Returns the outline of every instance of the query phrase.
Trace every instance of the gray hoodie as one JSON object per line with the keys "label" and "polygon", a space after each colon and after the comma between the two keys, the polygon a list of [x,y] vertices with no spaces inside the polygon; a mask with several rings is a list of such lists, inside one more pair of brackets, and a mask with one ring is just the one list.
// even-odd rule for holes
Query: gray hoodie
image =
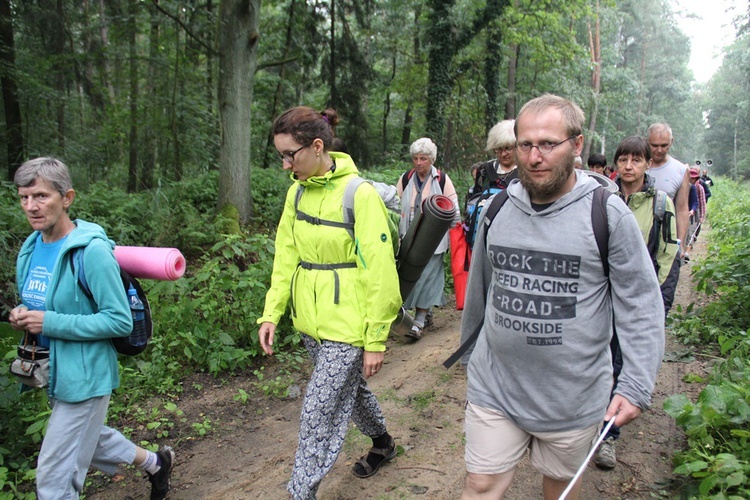
{"label": "gray hoodie", "polygon": [[472,404],[500,411],[520,427],[531,432],[553,432],[584,428],[601,422],[608,405],[613,379],[609,343],[612,336],[613,315],[623,355],[623,367],[615,392],[645,411],[650,406],[651,394],[664,351],[664,315],[659,286],[638,226],[630,210],[617,196],[609,196],[607,206],[609,232],[609,280],[605,275],[593,232],[591,217],[592,192],[599,184],[578,170],[575,187],[543,211],[537,212],[531,208],[528,194],[517,180],[508,187],[508,200],[487,232],[479,231],[471,264],[461,328],[463,338],[467,338],[483,318],[484,324],[467,368],[468,377],[467,398]]}

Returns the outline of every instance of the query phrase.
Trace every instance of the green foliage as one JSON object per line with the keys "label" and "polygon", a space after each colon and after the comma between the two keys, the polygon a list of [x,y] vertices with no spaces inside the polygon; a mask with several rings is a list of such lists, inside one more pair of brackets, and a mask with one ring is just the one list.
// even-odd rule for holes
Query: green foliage
{"label": "green foliage", "polygon": [[[133,194],[99,183],[78,192],[73,215],[97,222],[120,244],[177,246],[187,255],[188,267],[185,276],[175,282],[142,280],[152,307],[155,332],[149,350],[138,356],[121,358],[121,387],[111,398],[109,418],[135,422],[148,433],[140,443],[150,449],[156,449],[160,440],[175,438],[175,429],[184,422],[199,437],[213,430],[211,419],[204,416],[196,422],[188,422],[172,399],[181,392],[184,376],[197,370],[216,375],[255,367],[260,350],[255,321],[261,314],[273,262],[273,241],[265,231],[257,231],[252,235],[219,235],[215,216],[216,172],[210,172],[197,178]],[[16,331],[0,331],[0,351],[5,357],[0,366],[0,434],[15,437],[0,446],[0,498],[8,493],[18,499],[33,494],[34,466],[50,412],[45,391],[30,391],[19,395],[17,382],[8,372],[9,360],[14,356],[18,338]],[[15,256],[30,230],[18,203],[15,188],[4,183],[6,193],[0,206],[0,243],[8,250],[1,253],[3,278],[9,285],[3,289],[3,304],[15,305]],[[257,227],[272,226],[278,220],[290,179],[280,169],[258,172],[253,180],[271,195],[260,196],[256,204],[260,215]],[[269,394],[282,395],[293,379],[293,370],[300,370],[301,360],[298,352],[285,353],[283,349],[299,344],[299,334],[293,333],[285,338],[277,336],[277,356],[287,367],[273,380],[264,380],[262,389]],[[293,331],[288,318],[281,320],[279,331]],[[148,409],[142,405],[156,395],[162,399]],[[131,435],[133,428],[122,431]]]}
{"label": "green foliage", "polygon": [[745,13],[745,29],[740,31],[735,41],[725,51],[721,67],[708,83],[705,96],[708,126],[705,131],[705,150],[711,153],[703,158],[711,158],[714,163],[712,170],[723,175],[730,175],[736,178],[750,179],[750,143],[744,139],[750,130],[750,59],[750,32],[747,28],[748,18]]}
{"label": "green foliage", "polygon": [[693,265],[693,274],[697,289],[709,295],[721,297],[701,309],[688,311],[687,315],[678,321],[677,335],[688,341],[705,342],[718,342],[720,338],[733,337],[746,328],[750,321],[750,310],[747,306],[750,300],[750,210],[747,187],[722,177],[711,190],[714,194],[711,199],[708,215],[711,226],[711,238],[706,257]]}
{"label": "green foliage", "polygon": [[[206,255],[197,262],[194,273],[174,282],[156,282],[148,289],[149,299],[159,306],[152,306],[157,331],[152,347],[139,368],[141,372],[159,371],[167,367],[160,365],[166,360],[180,360],[181,367],[203,370],[215,374],[249,368],[260,350],[255,319],[261,315],[263,302],[272,266],[273,243],[267,236],[258,234],[246,237],[231,235],[216,243]],[[277,345],[283,348],[286,343],[296,343],[300,340],[296,334],[286,339],[280,338]]]}
{"label": "green foliage", "polygon": [[15,355],[16,338],[0,337],[0,350],[5,354],[0,365],[0,434],[7,437],[0,447],[0,498],[35,498],[33,487],[35,476],[34,466],[42,437],[49,419],[50,411],[47,404],[46,391],[30,390],[21,394],[16,379],[9,372],[10,361]]}
{"label": "green foliage", "polygon": [[686,432],[689,448],[675,456],[676,468],[674,473],[690,476],[700,481],[699,488],[701,495],[718,494],[729,494],[744,498],[750,496],[750,483],[746,480],[750,472],[750,417],[750,366],[745,355],[735,354],[718,366],[709,383],[700,394],[696,403],[690,402],[685,395],[673,395],[665,401],[664,408]]}
{"label": "green foliage", "polygon": [[750,241],[747,237],[749,201],[749,188],[722,178],[712,190],[714,194],[709,211],[711,225],[709,253],[693,270],[698,289],[711,295],[714,300],[701,310],[689,309],[686,315],[675,323],[675,333],[686,341],[706,344],[715,348],[726,358],[717,364],[695,404],[682,394],[672,396],[665,401],[664,408],[686,432],[689,448],[675,456],[675,473],[691,477],[697,481],[700,497],[727,498],[747,498],[750,494],[750,390],[750,339],[747,328],[748,320],[747,302],[750,297],[750,276],[747,264]]}

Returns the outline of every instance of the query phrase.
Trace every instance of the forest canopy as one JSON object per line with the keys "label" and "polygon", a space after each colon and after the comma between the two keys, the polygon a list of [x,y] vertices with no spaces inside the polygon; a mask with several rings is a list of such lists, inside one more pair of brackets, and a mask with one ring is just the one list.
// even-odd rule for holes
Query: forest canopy
{"label": "forest canopy", "polygon": [[25,159],[41,155],[59,156],[71,166],[78,188],[100,179],[134,192],[220,169],[218,205],[235,204],[244,223],[253,217],[251,169],[278,167],[269,131],[272,119],[290,106],[335,107],[342,118],[338,131],[358,165],[368,168],[390,167],[406,158],[409,143],[425,135],[438,143],[438,164],[445,169],[464,169],[489,155],[484,149],[487,130],[499,120],[513,117],[524,101],[546,92],[564,95],[580,104],[587,116],[585,156],[598,151],[611,158],[615,144],[628,135],[644,133],[650,122],[667,121],[675,133],[674,156],[686,162],[713,159],[713,173],[746,176],[750,173],[748,92],[750,67],[746,12],[737,12],[735,41],[726,49],[722,67],[706,84],[697,84],[689,68],[690,40],[679,28],[671,2],[664,0],[486,0],[373,1],[365,0],[201,1],[150,0],[24,1],[0,0],[0,48],[4,122],[0,132],[7,149],[0,159],[8,178]]}

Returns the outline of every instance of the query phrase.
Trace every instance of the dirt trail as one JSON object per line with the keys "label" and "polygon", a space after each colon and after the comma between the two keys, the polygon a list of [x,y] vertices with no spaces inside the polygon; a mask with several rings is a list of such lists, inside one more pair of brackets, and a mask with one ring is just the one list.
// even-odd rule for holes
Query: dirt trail
{"label": "dirt trail", "polygon": [[[333,469],[323,482],[317,495],[320,499],[395,498],[457,499],[461,496],[464,474],[463,420],[466,382],[464,370],[458,366],[446,371],[441,365],[458,345],[460,314],[450,304],[435,314],[435,327],[427,331],[423,340],[410,345],[397,339],[389,340],[385,368],[369,382],[379,398],[391,432],[403,450],[397,458],[369,479],[357,479],[350,472],[351,465],[368,449],[368,441],[357,431],[351,431],[344,449]],[[285,486],[290,475],[296,446],[301,399],[279,399],[254,396],[244,405],[233,399],[240,387],[252,395],[255,376],[248,374],[222,380],[197,376],[186,383],[185,387],[201,384],[201,390],[188,389],[178,403],[190,422],[200,421],[203,414],[212,420],[213,430],[204,438],[197,440],[179,440],[180,426],[169,435],[177,454],[171,499],[288,499]],[[697,394],[702,387],[681,381],[687,373],[706,373],[705,363],[693,360],[688,350],[668,334],[665,361],[659,374],[652,409],[624,429],[617,446],[618,465],[613,471],[603,472],[590,464],[585,474],[582,499],[634,499],[673,496],[675,484],[670,457],[684,445],[684,436],[662,409],[664,398],[677,393]],[[111,482],[96,475],[87,491],[90,499],[148,498],[149,486],[135,470],[127,470],[120,481]],[[507,499],[541,499],[541,479],[525,459],[519,468]],[[682,269],[676,302],[684,307],[697,299],[690,285],[690,268],[689,264]],[[705,235],[692,251],[694,258],[704,253]]]}

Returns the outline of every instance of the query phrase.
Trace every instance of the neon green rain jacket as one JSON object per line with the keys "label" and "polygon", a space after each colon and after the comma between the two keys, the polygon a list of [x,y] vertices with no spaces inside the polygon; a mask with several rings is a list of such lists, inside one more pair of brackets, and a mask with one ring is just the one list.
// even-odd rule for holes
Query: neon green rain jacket
{"label": "neon green rain jacket", "polygon": [[[275,241],[275,254],[271,284],[266,296],[264,312],[258,323],[269,322],[277,325],[289,302],[295,328],[319,341],[327,340],[349,344],[371,352],[384,352],[390,326],[394,320],[402,302],[385,207],[376,190],[366,182],[357,189],[354,202],[355,219],[354,242],[345,229],[296,220],[295,200],[298,187],[301,183],[305,188],[298,205],[300,211],[320,219],[343,222],[342,204],[345,188],[349,180],[359,174],[350,156],[340,153],[330,153],[337,167],[323,175],[294,183],[288,190]],[[303,269],[299,262],[321,264],[356,263],[356,267],[333,270]],[[336,277],[338,277],[338,304],[336,300]]]}

